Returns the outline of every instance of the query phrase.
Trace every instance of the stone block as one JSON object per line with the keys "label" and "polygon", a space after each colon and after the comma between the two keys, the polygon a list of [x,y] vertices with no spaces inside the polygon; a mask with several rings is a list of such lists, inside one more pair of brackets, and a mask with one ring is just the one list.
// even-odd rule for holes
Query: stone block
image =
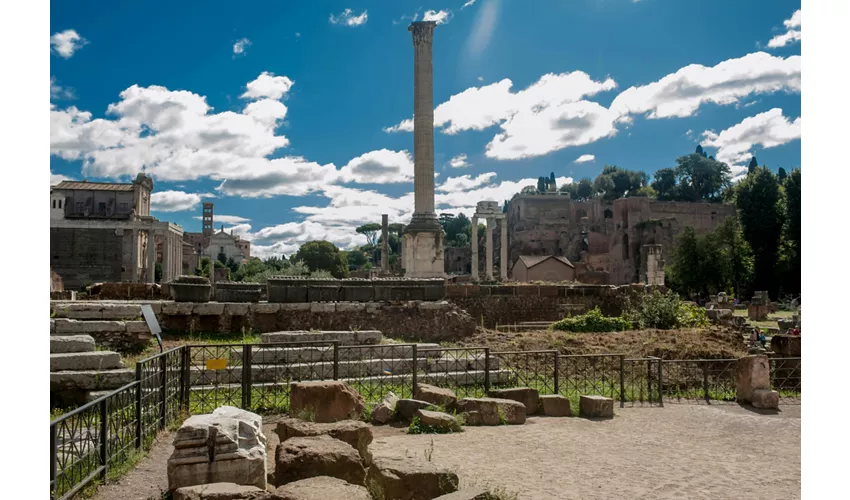
{"label": "stone block", "polygon": [[441,388],[427,384],[418,384],[416,394],[414,395],[415,399],[429,403],[438,406],[442,406],[448,409],[452,408],[457,401],[457,397],[453,391],[449,389]]}
{"label": "stone block", "polygon": [[102,305],[98,303],[82,303],[76,304],[62,303],[52,305],[52,311],[57,318],[78,319],[80,320],[103,319]]}
{"label": "stone block", "polygon": [[238,485],[234,483],[214,483],[210,484],[203,484],[179,488],[174,491],[172,497],[173,500],[252,500],[258,498],[257,494],[265,492],[256,486]]}
{"label": "stone block", "polygon": [[801,335],[783,335],[777,334],[772,337],[770,343],[771,350],[779,356],[784,357],[801,357]]}
{"label": "stone block", "polygon": [[291,438],[300,437],[312,437],[325,435],[344,442],[355,448],[366,463],[372,461],[367,447],[373,440],[371,428],[363,421],[347,420],[331,423],[315,423],[293,418],[286,418],[278,422],[276,431],[280,439],[280,442],[284,442]]}
{"label": "stone block", "polygon": [[539,393],[536,389],[525,387],[515,388],[491,390],[489,394],[492,398],[507,399],[517,401],[524,404],[526,409],[526,415],[531,415],[537,412],[539,401]]}
{"label": "stone block", "polygon": [[570,400],[566,397],[561,395],[545,395],[540,396],[540,400],[544,415],[554,417],[567,417],[571,416]]}
{"label": "stone block", "polygon": [[141,307],[137,304],[104,304],[102,308],[102,315],[103,319],[130,320],[135,320],[142,317]]}
{"label": "stone block", "polygon": [[82,371],[66,371],[50,373],[50,391],[53,392],[67,390],[98,390],[117,389],[135,380],[135,371],[130,369],[116,369],[101,371],[90,370]]}
{"label": "stone block", "polygon": [[198,303],[194,304],[192,311],[194,315],[201,316],[219,316],[223,315],[224,311],[224,303],[215,302],[209,303]]}
{"label": "stone block", "polygon": [[75,334],[80,334],[104,332],[126,332],[126,326],[124,322],[118,321],[83,321],[68,319],[55,319],[55,333],[60,334],[66,333]]}
{"label": "stone block", "polygon": [[399,399],[396,404],[395,413],[396,418],[406,421],[411,420],[418,410],[432,407],[432,403],[413,399]]}
{"label": "stone block", "polygon": [[302,303],[282,303],[279,305],[280,311],[285,313],[290,312],[306,312],[311,310],[311,303],[307,302]]}
{"label": "stone block", "polygon": [[74,335],[72,336],[51,336],[50,343],[50,353],[70,353],[95,352],[95,341],[90,335]]}
{"label": "stone block", "polygon": [[592,395],[581,395],[579,402],[579,416],[585,418],[613,418],[614,414],[613,406],[613,399],[602,396]]}
{"label": "stone block", "polygon": [[491,494],[488,489],[478,487],[480,488],[470,488],[437,497],[433,500],[491,500],[497,497]]}
{"label": "stone block", "polygon": [[419,457],[407,458],[378,457],[369,469],[367,479],[369,486],[375,490],[378,498],[416,500],[430,500],[436,497],[456,491],[459,483],[457,475],[452,471],[439,467],[434,464]]}
{"label": "stone block", "polygon": [[457,402],[457,408],[458,412],[463,413],[475,412],[479,415],[473,415],[464,417],[464,421],[469,425],[497,425],[504,424],[515,425],[524,424],[526,417],[526,408],[524,404],[513,400],[493,398],[486,397],[484,398],[468,398],[462,399]]}
{"label": "stone block", "polygon": [[275,461],[275,481],[278,486],[295,481],[320,476],[326,476],[338,478],[357,485],[365,485],[366,471],[357,450],[345,442],[326,436],[293,437],[279,444],[276,450]]}
{"label": "stone block", "polygon": [[230,302],[224,304],[224,310],[223,314],[227,316],[244,316],[248,315],[249,309],[249,303],[242,303]]}
{"label": "stone block", "polygon": [[393,418],[399,398],[391,391],[384,397],[383,401],[374,407],[371,413],[371,421],[373,425],[383,425],[389,423]]}
{"label": "stone block", "polygon": [[169,490],[190,486],[212,483],[234,483],[240,485],[250,485],[265,490],[267,482],[266,438],[262,432],[262,420],[259,415],[232,407],[224,406],[216,409],[212,414],[190,416],[174,435],[174,450],[167,464]]}
{"label": "stone block", "polygon": [[763,355],[751,355],[738,359],[736,370],[736,387],[737,401],[744,403],[751,403],[753,392],[759,389],[770,389],[769,370],[769,362],[767,356]]}
{"label": "stone block", "polygon": [[129,333],[145,333],[149,334],[151,333],[146,321],[142,320],[143,321],[126,321],[125,323],[126,331]]}
{"label": "stone block", "polygon": [[52,319],[50,321],[50,332],[51,334],[56,332],[56,328],[55,321],[56,320]]}
{"label": "stone block", "polygon": [[298,417],[310,416],[309,420],[320,423],[327,423],[345,420],[359,419],[365,407],[364,401],[358,392],[342,381],[315,381],[294,383],[290,387],[290,414]]}
{"label": "stone block", "polygon": [[277,314],[280,309],[280,303],[253,303],[248,305],[252,314]]}
{"label": "stone block", "polygon": [[326,314],[336,312],[336,304],[332,302],[311,302],[310,305],[310,313]]}
{"label": "stone block", "polygon": [[277,488],[274,493],[274,500],[373,500],[366,487],[351,484],[341,479],[325,476],[319,476],[292,482]]}
{"label": "stone block", "polygon": [[419,419],[420,423],[423,425],[442,429],[449,432],[458,432],[462,431],[460,422],[453,416],[442,412],[432,411],[421,409],[416,411],[414,417]]}
{"label": "stone block", "polygon": [[75,371],[98,370],[109,370],[123,368],[120,355],[116,352],[100,351],[94,351],[90,352],[50,353],[50,371],[55,372],[69,370]]}
{"label": "stone block", "polygon": [[161,308],[161,314],[168,316],[181,316],[190,315],[193,313],[194,303],[172,302],[163,302]]}
{"label": "stone block", "polygon": [[362,303],[352,302],[347,302],[345,303],[337,303],[335,311],[341,313],[358,313],[365,312],[366,304]]}
{"label": "stone block", "polygon": [[751,398],[751,403],[753,407],[761,409],[777,409],[779,402],[779,394],[777,391],[766,389],[758,389],[753,391]]}

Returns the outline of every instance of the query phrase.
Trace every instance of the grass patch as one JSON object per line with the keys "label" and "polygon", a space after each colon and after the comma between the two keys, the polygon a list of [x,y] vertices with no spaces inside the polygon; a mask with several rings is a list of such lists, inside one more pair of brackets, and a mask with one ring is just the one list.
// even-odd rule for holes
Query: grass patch
{"label": "grass patch", "polygon": [[449,434],[457,431],[452,429],[439,426],[435,426],[423,424],[419,418],[414,416],[408,428],[408,434]]}

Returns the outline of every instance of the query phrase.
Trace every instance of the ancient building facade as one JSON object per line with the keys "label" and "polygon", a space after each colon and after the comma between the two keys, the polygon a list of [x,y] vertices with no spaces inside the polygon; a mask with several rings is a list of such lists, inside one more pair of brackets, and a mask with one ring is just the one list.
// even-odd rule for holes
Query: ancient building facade
{"label": "ancient building facade", "polygon": [[155,282],[155,263],[162,265],[162,281],[168,281],[180,274],[182,266],[182,228],[178,225],[158,220],[150,215],[150,198],[154,185],[151,178],[140,173],[132,183],[104,183],[64,181],[51,188],[50,250],[51,256],[50,266],[62,279],[67,289],[76,290],[89,283],[130,281],[135,282]]}
{"label": "ancient building facade", "polygon": [[228,233],[224,232],[223,228],[218,232],[213,231],[214,217],[214,203],[204,201],[202,209],[202,232],[184,232],[183,240],[189,248],[184,249],[184,272],[191,274],[197,267],[199,262],[202,257],[216,258],[219,253],[224,253],[228,258],[232,258],[237,262],[246,262],[250,257],[250,242],[241,238],[232,232]]}
{"label": "ancient building facade", "polygon": [[[638,197],[617,199],[610,203],[598,198],[587,201],[573,201],[567,195],[555,194],[516,195],[510,200],[508,211],[508,225],[509,265],[515,264],[520,255],[545,255],[564,256],[575,264],[577,280],[584,283],[621,284],[652,281],[657,282],[663,278],[663,263],[667,262],[677,236],[681,233],[684,227],[693,227],[698,235],[713,231],[727,218],[735,215],[734,206],[706,203],[668,202]],[[644,245],[654,245],[650,250]]]}

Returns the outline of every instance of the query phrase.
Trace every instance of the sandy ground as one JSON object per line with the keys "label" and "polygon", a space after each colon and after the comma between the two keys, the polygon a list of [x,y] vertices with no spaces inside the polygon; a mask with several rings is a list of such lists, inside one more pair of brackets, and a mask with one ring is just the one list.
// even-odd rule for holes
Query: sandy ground
{"label": "sandy ground", "polygon": [[[519,495],[520,499],[732,499],[800,499],[800,406],[783,406],[779,413],[763,414],[735,405],[698,405],[668,404],[663,408],[615,409],[617,416],[611,421],[593,421],[577,418],[530,417],[524,426],[467,428],[463,433],[450,435],[407,435],[401,428],[383,427],[374,429],[374,440],[370,448],[375,456],[423,456],[431,449],[431,461],[458,472],[462,487],[474,485],[500,487]],[[95,498],[99,500],[158,500],[167,486],[165,461],[171,452],[168,436],[164,436],[139,465],[117,483],[102,487]],[[265,427],[269,439],[270,463],[277,440],[271,421]]]}

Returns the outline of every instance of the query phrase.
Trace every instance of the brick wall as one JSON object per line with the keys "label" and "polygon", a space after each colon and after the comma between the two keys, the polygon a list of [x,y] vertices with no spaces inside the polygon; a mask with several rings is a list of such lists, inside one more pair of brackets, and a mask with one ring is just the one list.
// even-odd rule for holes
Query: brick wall
{"label": "brick wall", "polygon": [[87,283],[110,281],[121,281],[122,277],[123,247],[122,249],[123,237],[116,234],[114,229],[84,229],[50,228],[50,267],[62,277],[65,289],[78,290]]}

